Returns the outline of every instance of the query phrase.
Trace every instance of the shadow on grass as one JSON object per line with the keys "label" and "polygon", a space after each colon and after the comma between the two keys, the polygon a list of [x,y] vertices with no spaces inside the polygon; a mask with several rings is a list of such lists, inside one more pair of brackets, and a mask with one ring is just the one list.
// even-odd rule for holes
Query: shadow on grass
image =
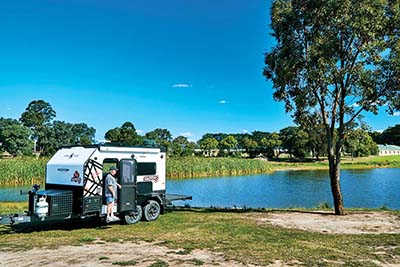
{"label": "shadow on grass", "polygon": [[[107,224],[103,221],[96,218],[92,218],[88,219],[79,219],[64,221],[48,221],[32,223],[24,223],[13,225],[5,225],[0,228],[0,234],[23,233],[27,233],[44,231],[55,230],[60,230],[69,231],[81,229],[93,229],[102,230],[111,228],[113,224]],[[243,213],[241,214],[250,213],[276,213],[283,212],[311,214],[317,214],[326,216],[330,216],[334,215],[334,211],[329,209],[322,209],[324,210],[317,209],[313,210],[311,209],[305,210],[307,209],[268,209],[262,208],[254,209],[256,208],[238,207],[229,208],[215,207],[204,208],[196,207],[184,207],[174,206],[172,207],[168,207],[165,211],[166,213],[181,212],[204,213],[202,214],[213,213]],[[138,222],[142,224],[146,222]]]}
{"label": "shadow on grass", "polygon": [[170,207],[165,211],[170,212],[176,212],[187,211],[197,213],[219,213],[217,212],[226,213],[270,213],[285,212],[300,213],[311,214],[330,215],[334,215],[334,211],[329,209],[322,209],[324,210],[318,209],[313,210],[308,208],[307,210],[290,208],[288,209],[271,209],[259,208],[237,207],[228,208],[226,207],[211,207],[207,208],[195,207]]}
{"label": "shadow on grass", "polygon": [[62,221],[48,221],[32,223],[23,223],[12,225],[3,225],[0,229],[0,234],[25,233],[38,232],[43,231],[56,230],[60,230],[69,231],[81,229],[91,229],[96,228],[97,230],[101,230],[110,228],[112,226],[100,220],[91,218],[92,219],[83,219],[79,220],[79,219],[74,220]]}

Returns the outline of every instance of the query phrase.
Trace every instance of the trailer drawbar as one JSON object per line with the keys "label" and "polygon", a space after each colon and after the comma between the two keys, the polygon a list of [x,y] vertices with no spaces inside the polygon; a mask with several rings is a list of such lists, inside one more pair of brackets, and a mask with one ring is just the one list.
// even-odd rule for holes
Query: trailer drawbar
{"label": "trailer drawbar", "polygon": [[107,213],[107,207],[104,194],[105,190],[105,178],[110,167],[114,167],[119,170],[115,177],[121,187],[118,191],[118,197],[113,209],[114,213],[124,222],[128,224],[134,224],[143,219],[147,221],[155,221],[164,211],[166,206],[177,200],[191,200],[191,196],[171,194],[166,194],[166,154],[158,148],[140,147],[123,147],[94,145],[96,146],[77,146],[61,148],[49,161],[46,166],[46,175],[45,190],[41,189],[39,185],[34,185],[29,192],[29,204],[28,211],[24,214],[17,214],[0,216],[0,224],[37,223],[52,221],[67,221],[73,219],[97,218],[104,219]]}

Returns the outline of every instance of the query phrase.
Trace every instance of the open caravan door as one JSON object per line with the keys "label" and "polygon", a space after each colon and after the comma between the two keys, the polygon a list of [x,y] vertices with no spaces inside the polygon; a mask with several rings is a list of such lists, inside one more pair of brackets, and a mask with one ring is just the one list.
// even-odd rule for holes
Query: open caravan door
{"label": "open caravan door", "polygon": [[135,159],[120,159],[119,169],[120,167],[119,173],[121,189],[119,190],[118,207],[118,211],[122,220],[129,224],[134,224],[141,220],[142,216],[142,207],[137,204],[137,183],[136,185],[137,177],[137,163]]}
{"label": "open caravan door", "polygon": [[120,183],[121,187],[118,200],[119,212],[122,212],[136,209],[137,196],[136,179],[137,165],[136,160],[132,159],[122,159],[120,162]]}

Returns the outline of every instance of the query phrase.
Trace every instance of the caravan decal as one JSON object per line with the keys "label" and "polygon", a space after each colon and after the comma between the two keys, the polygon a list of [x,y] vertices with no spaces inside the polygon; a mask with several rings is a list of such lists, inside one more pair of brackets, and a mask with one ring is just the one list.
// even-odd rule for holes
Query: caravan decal
{"label": "caravan decal", "polygon": [[146,176],[142,179],[145,181],[151,181],[155,183],[157,183],[159,180],[159,176],[157,175],[154,175],[150,176]]}
{"label": "caravan decal", "polygon": [[79,184],[81,183],[82,179],[80,176],[80,174],[76,169],[75,171],[72,178],[71,177],[71,182],[75,182]]}
{"label": "caravan decal", "polygon": [[85,163],[84,168],[84,197],[95,196],[101,196],[102,194],[102,190],[103,186],[102,179],[101,180],[102,174],[103,166],[98,162],[94,160],[90,159]]}

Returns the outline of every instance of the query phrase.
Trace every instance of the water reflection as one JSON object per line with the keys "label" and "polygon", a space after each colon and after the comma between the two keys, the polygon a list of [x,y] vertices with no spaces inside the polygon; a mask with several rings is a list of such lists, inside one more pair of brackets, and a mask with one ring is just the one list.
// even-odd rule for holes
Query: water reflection
{"label": "water reflection", "polygon": [[[277,208],[300,207],[314,207],[324,203],[333,204],[328,171],[281,171],[268,175],[262,175],[231,177],[223,177],[174,181],[168,181],[168,192],[173,193],[190,194],[194,199],[190,202],[192,206],[205,207],[215,206],[226,207],[237,206]],[[354,207],[377,208],[384,206],[394,209],[400,209],[400,169],[369,169],[367,170],[343,170],[341,176],[342,190],[346,207]]]}
{"label": "water reflection", "polygon": [[13,202],[24,201],[28,201],[28,195],[22,195],[20,194],[20,190],[22,190],[26,192],[30,190],[31,190],[31,186],[25,186],[23,187],[0,187],[0,202]]}

